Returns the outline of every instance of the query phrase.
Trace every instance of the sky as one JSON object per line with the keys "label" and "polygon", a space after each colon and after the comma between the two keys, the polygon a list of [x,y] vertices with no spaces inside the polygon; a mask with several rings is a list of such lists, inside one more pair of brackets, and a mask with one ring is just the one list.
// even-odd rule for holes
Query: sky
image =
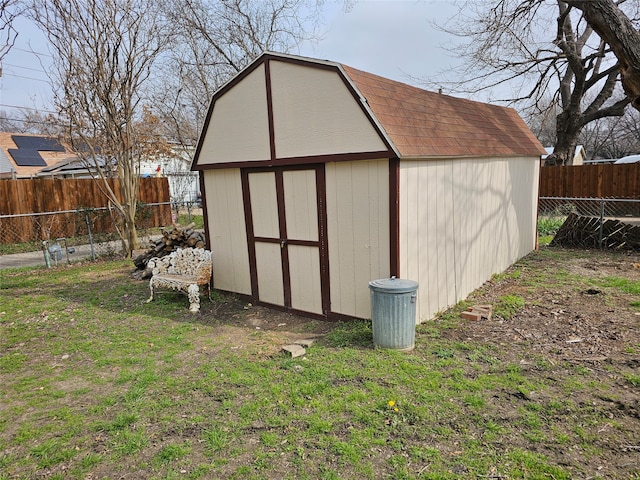
{"label": "sky", "polygon": [[48,65],[51,59],[48,50],[46,39],[34,26],[24,19],[18,19],[15,24],[15,28],[20,32],[15,45],[2,62],[2,75],[0,79],[0,109],[10,114],[17,107],[43,109],[51,108],[50,101],[52,95],[47,76],[43,67]]}
{"label": "sky", "polygon": [[[456,9],[451,1],[437,0],[356,0],[346,11],[342,3],[329,0],[324,5],[324,34],[321,40],[313,43],[307,42],[300,47],[299,55],[334,61],[392,79],[420,86],[418,79],[435,76],[455,63],[455,59],[441,46],[455,40],[432,26],[431,21],[444,21],[453,15]],[[0,79],[0,110],[4,110],[8,116],[18,107],[51,111],[51,92],[44,69],[50,60],[46,40],[28,21],[22,19],[15,25],[20,32],[15,46],[2,62],[2,75]]]}
{"label": "sky", "polygon": [[433,21],[443,22],[453,15],[457,10],[452,1],[401,1],[357,1],[347,13],[337,3],[329,4],[325,10],[326,32],[323,39],[315,45],[306,43],[299,52],[304,55],[343,63],[352,67],[406,83],[415,83],[414,78],[422,78],[435,75],[456,62],[450,53],[443,49],[441,45],[456,40],[449,35],[439,31],[432,26]]}

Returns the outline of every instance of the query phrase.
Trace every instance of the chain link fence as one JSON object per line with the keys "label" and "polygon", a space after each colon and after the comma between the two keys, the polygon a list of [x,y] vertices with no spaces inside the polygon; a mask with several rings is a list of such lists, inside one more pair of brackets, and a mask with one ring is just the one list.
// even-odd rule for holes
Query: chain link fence
{"label": "chain link fence", "polygon": [[[49,267],[80,260],[119,255],[121,251],[121,244],[117,231],[120,219],[116,210],[112,208],[79,208],[74,210],[7,215],[0,215],[0,268],[45,265]],[[541,197],[539,201],[538,230],[540,245],[552,242],[569,217],[587,219],[580,224],[581,231],[572,231],[568,239],[576,245],[597,248],[623,248],[640,249],[640,240],[636,241],[635,237],[640,231],[640,199],[548,197]],[[170,205],[172,222],[184,225],[195,223],[194,229],[203,229],[202,206],[198,201],[139,204],[137,216],[137,224],[141,247],[145,247],[161,235],[160,227],[151,227],[149,221],[153,216],[153,209]]]}
{"label": "chain link fence", "polygon": [[[94,260],[100,257],[120,255],[122,250],[118,229],[121,224],[119,212],[112,208],[103,207],[99,208],[80,208],[73,210],[6,215],[0,215],[0,268],[45,265],[49,267],[71,262],[90,259]],[[136,223],[141,247],[145,247],[154,239],[161,235],[160,227],[152,226],[155,209],[170,207],[172,223],[188,224],[195,223],[195,228],[203,228],[202,209],[199,202],[164,202],[158,203],[139,204],[136,216]]]}
{"label": "chain link fence", "polygon": [[538,212],[538,233],[541,245],[549,243],[570,246],[594,248],[638,249],[640,245],[640,199],[598,198],[544,197],[540,197]]}

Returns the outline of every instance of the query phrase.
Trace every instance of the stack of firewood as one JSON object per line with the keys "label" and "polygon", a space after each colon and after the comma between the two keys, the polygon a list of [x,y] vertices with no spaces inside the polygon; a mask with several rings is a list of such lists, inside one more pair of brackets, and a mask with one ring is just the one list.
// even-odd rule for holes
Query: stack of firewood
{"label": "stack of firewood", "polygon": [[162,237],[151,244],[149,248],[143,253],[134,258],[133,262],[138,270],[145,270],[150,259],[155,257],[159,258],[169,254],[179,248],[186,248],[190,247],[197,248],[206,248],[204,233],[193,229],[195,224],[192,223],[184,227],[174,223],[171,227],[162,228]]}

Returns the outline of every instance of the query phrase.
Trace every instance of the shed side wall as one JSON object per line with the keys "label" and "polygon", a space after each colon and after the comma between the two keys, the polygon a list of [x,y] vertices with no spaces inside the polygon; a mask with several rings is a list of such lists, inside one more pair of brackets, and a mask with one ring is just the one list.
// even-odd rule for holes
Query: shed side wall
{"label": "shed side wall", "polygon": [[209,241],[212,252],[213,274],[213,283],[215,288],[227,291],[251,295],[251,285],[242,191],[240,169],[221,169],[203,171],[207,203],[208,224],[210,237]]}
{"label": "shed side wall", "polygon": [[429,160],[402,161],[400,168],[400,272],[402,277],[419,281],[417,322],[429,320],[438,312],[465,298],[494,274],[503,270],[535,248],[539,165],[537,159],[528,158]]}
{"label": "shed side wall", "polygon": [[389,277],[390,273],[389,196],[389,161],[383,160],[330,163],[326,163],[327,220],[331,293],[331,312],[362,318],[370,318],[370,296],[368,286],[370,280]]}

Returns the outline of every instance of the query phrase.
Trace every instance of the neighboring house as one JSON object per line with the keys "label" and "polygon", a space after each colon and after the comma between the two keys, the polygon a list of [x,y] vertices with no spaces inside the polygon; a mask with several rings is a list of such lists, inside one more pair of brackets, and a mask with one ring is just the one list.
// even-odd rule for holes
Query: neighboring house
{"label": "neighboring house", "polygon": [[0,179],[6,177],[11,178],[14,171],[13,165],[11,161],[3,149],[0,149]]}
{"label": "neighboring house", "polygon": [[[43,169],[39,172],[38,176],[41,177],[64,178],[93,178],[97,176],[96,168],[93,165],[87,166],[87,162],[77,157],[71,159]],[[100,162],[101,168],[104,164],[104,162]]]}
{"label": "neighboring house", "polygon": [[39,176],[43,171],[69,162],[76,159],[76,155],[70,152],[55,138],[39,135],[0,132],[0,178],[29,178]]}
{"label": "neighboring house", "polygon": [[[77,155],[70,151],[57,139],[41,135],[7,133],[3,131],[0,135],[0,178],[27,178],[40,177],[63,178],[91,178],[95,166],[88,167]],[[159,174],[168,177],[171,200],[180,202],[195,201],[199,200],[199,173],[189,170],[195,148],[176,146],[172,149],[175,154],[157,159],[141,162],[141,175],[146,176]]]}
{"label": "neighboring house", "polygon": [[151,176],[155,175],[164,176],[168,178],[171,199],[172,202],[194,202],[199,200],[200,193],[199,178],[199,173],[190,169],[195,149],[193,146],[186,146],[176,145],[172,147],[173,155],[164,156],[151,160],[143,160],[141,163],[141,175],[146,176]]}
{"label": "neighboring house", "polygon": [[[587,156],[586,151],[583,145],[577,145],[575,149],[573,158],[572,165],[582,165],[586,163],[591,163],[586,160]],[[545,147],[546,153],[542,156],[541,161],[541,166],[544,166],[544,162],[548,155],[553,154],[554,147]]]}
{"label": "neighboring house", "polygon": [[464,298],[490,278],[535,248],[540,155],[546,151],[514,110],[430,92],[333,62],[265,52],[214,94],[196,150],[193,166],[202,176],[206,234],[213,257],[213,287],[247,296],[253,302],[318,318],[371,318],[368,281],[394,276],[418,281],[417,322],[425,321]]}
{"label": "neighboring house", "polygon": [[596,165],[607,164],[611,164],[615,163],[617,159],[613,158],[614,159],[594,159],[584,160],[584,165]]}
{"label": "neighboring house", "polygon": [[640,154],[634,154],[636,155],[632,155],[624,157],[623,157],[615,161],[614,164],[622,164],[635,163],[640,162]]}

